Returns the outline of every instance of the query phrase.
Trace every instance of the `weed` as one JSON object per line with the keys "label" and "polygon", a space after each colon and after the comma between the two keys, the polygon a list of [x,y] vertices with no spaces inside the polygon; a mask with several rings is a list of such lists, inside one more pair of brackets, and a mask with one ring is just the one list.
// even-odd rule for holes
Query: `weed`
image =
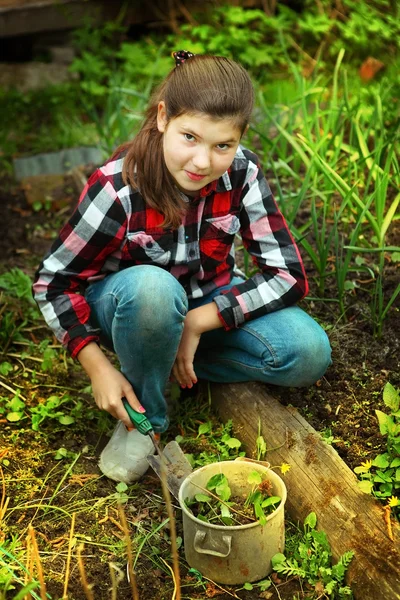
{"label": "weed", "polygon": [[386,501],[400,521],[400,502],[399,498],[400,490],[400,391],[395,389],[388,381],[385,386],[383,392],[383,399],[385,404],[390,410],[389,414],[379,410],[375,410],[379,424],[380,433],[387,437],[387,451],[378,455],[372,460],[367,460],[353,470],[362,478],[358,485],[363,492],[371,494],[382,501]]}
{"label": "weed", "polygon": [[320,433],[321,437],[326,444],[331,445],[339,441],[339,440],[335,438],[332,432],[332,428],[327,428],[321,432]]}
{"label": "weed", "polygon": [[279,553],[272,558],[273,569],[280,574],[291,577],[301,577],[313,586],[319,597],[326,597],[332,600],[341,600],[354,598],[350,586],[344,585],[344,580],[347,569],[354,555],[352,551],[344,553],[335,565],[332,565],[332,555],[330,546],[325,532],[316,530],[317,518],[313,511],[305,518],[303,532],[298,535],[293,545],[293,549],[289,556]]}
{"label": "weed", "polygon": [[247,496],[243,502],[237,498],[231,498],[231,490],[228,479],[222,472],[211,477],[208,481],[204,492],[208,491],[211,493],[197,493],[192,499],[186,498],[185,503],[188,508],[198,519],[206,522],[221,523],[229,526],[237,524],[243,524],[258,520],[261,525],[265,525],[267,515],[271,514],[279,505],[281,501],[280,497],[272,495],[272,485],[268,479],[263,479],[261,473],[253,470],[249,475],[247,481],[251,487]]}
{"label": "weed", "polygon": [[10,422],[17,422],[24,418],[25,402],[20,399],[18,393],[10,400],[4,397],[0,397],[0,414],[4,414],[6,418]]}
{"label": "weed", "polygon": [[241,444],[240,440],[231,436],[232,428],[232,420],[229,420],[226,424],[222,425],[218,424],[213,425],[211,421],[204,422],[198,426],[197,438],[176,435],[176,441],[182,445],[184,449],[189,447],[194,451],[186,454],[189,461],[194,468],[208,464],[216,461],[216,459],[220,461],[231,460],[239,456],[244,456],[245,452],[239,452]]}

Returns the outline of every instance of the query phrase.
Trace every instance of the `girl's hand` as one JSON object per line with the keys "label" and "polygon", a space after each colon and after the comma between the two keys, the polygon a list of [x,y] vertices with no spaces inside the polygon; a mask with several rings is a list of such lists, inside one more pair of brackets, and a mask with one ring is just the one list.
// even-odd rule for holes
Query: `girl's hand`
{"label": "girl's hand", "polygon": [[133,390],[132,386],[122,373],[113,367],[110,362],[110,367],[105,371],[94,374],[91,378],[92,389],[95,401],[99,409],[107,411],[115,418],[122,421],[128,429],[132,428],[132,423],[123,405],[122,398],[125,397],[134,410],[141,413],[145,412]]}
{"label": "girl's hand", "polygon": [[183,332],[174,366],[172,370],[173,378],[178,382],[181,387],[192,387],[194,383],[197,383],[197,378],[193,366],[194,358],[202,333],[218,328],[222,327],[222,323],[219,318],[217,306],[213,301],[197,308],[190,310],[187,314],[185,319]]}
{"label": "girl's hand", "polygon": [[94,398],[97,405],[101,410],[105,410],[117,419],[122,421],[127,428],[132,428],[132,423],[123,405],[122,398],[125,397],[133,409],[141,413],[145,412],[133,390],[132,386],[126,378],[111,363],[96,343],[92,342],[84,347],[79,353],[77,358],[87,373],[91,381]]}
{"label": "girl's hand", "polygon": [[190,388],[198,381],[193,367],[194,357],[200,340],[201,334],[192,327],[192,325],[189,312],[186,318],[183,331],[176,358],[172,371],[173,376],[182,388],[187,386]]}

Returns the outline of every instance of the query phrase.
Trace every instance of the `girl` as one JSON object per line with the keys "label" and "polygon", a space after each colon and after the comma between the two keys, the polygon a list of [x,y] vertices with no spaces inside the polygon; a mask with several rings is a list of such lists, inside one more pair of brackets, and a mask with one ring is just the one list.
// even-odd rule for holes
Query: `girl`
{"label": "girl", "polygon": [[[307,293],[307,282],[299,252],[272,195],[255,154],[239,145],[251,117],[254,93],[249,76],[241,66],[226,58],[175,52],[176,66],[153,95],[140,133],[91,176],[81,196],[78,207],[38,269],[34,286],[35,298],[49,326],[89,375],[97,407],[109,412],[120,422],[100,458],[100,468],[106,476],[129,483],[139,478],[147,469],[146,456],[154,450],[150,438],[133,429],[121,400],[124,396],[134,410],[145,412],[156,433],[167,430],[168,420],[164,389],[171,375],[183,387],[191,388],[198,377],[219,382],[259,381],[284,386],[309,386],[321,377],[330,363],[330,345],[322,328],[295,304]],[[259,272],[246,281],[235,274],[233,241],[239,233]],[[117,370],[101,350],[100,343],[116,352],[121,369]]]}

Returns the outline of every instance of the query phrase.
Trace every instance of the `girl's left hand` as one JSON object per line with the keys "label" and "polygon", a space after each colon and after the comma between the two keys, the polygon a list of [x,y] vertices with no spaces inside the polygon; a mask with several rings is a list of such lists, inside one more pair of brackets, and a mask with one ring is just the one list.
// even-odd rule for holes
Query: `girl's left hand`
{"label": "girl's left hand", "polygon": [[172,371],[173,376],[180,386],[190,388],[198,381],[193,367],[194,357],[201,337],[201,333],[197,331],[193,325],[189,312],[186,318],[182,335],[174,365]]}
{"label": "girl's left hand", "polygon": [[202,333],[218,328],[222,327],[222,323],[218,316],[218,311],[217,306],[213,301],[209,303],[189,311],[185,319],[183,332],[176,358],[172,371],[173,378],[178,382],[181,387],[191,387],[198,381],[193,367],[194,358]]}

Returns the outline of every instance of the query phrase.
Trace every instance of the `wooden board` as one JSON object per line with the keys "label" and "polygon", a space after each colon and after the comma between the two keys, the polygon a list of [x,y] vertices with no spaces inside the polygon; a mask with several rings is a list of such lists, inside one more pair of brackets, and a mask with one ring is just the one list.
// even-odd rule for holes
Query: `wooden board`
{"label": "wooden board", "polygon": [[268,448],[272,449],[265,457],[273,465],[290,464],[291,468],[284,478],[288,491],[287,512],[291,518],[302,522],[312,510],[318,516],[318,528],[326,532],[335,558],[350,550],[356,552],[348,573],[347,582],[351,585],[357,600],[400,600],[400,529],[392,519],[394,542],[389,538],[382,506],[370,496],[361,492],[357,485],[357,478],[332,447],[328,445],[294,408],[285,407],[270,395],[265,385],[250,382],[242,384],[211,384],[212,401],[222,418],[233,420],[236,435],[243,441],[249,456],[255,451],[259,425]]}

